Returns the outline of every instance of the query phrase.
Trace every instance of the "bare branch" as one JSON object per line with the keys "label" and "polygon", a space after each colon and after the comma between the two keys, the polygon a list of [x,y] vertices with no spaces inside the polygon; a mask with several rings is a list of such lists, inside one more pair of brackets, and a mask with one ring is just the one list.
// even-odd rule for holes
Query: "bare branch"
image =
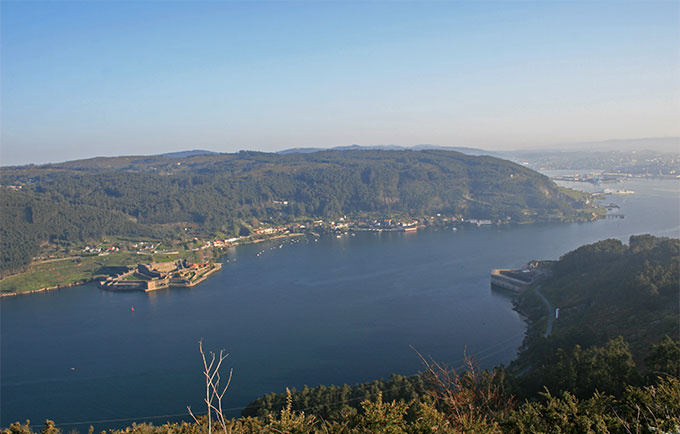
{"label": "bare branch", "polygon": [[187,406],[187,408],[191,417],[194,419],[195,423],[197,423],[198,425],[199,421],[198,420],[193,413],[190,406]]}
{"label": "bare branch", "polygon": [[[210,361],[209,363],[203,348],[203,339],[199,341],[199,350],[201,355],[204,368],[203,372],[206,383],[206,392],[204,402],[207,408],[208,421],[208,434],[212,434],[213,415],[222,428],[224,434],[228,434],[227,422],[222,409],[222,400],[230,384],[232,376],[233,370],[230,370],[227,383],[222,389],[220,386],[221,377],[220,370],[222,362],[230,355],[222,349],[217,356],[213,351],[209,353]],[[194,415],[190,407],[187,407],[192,418],[198,424],[198,420]]]}
{"label": "bare branch", "polygon": [[427,359],[414,348],[424,368],[423,374],[425,381],[429,384],[428,393],[434,401],[442,405],[449,420],[456,428],[464,432],[469,431],[472,427],[481,425],[493,425],[493,420],[496,415],[505,413],[513,407],[513,397],[506,394],[503,389],[503,373],[497,370],[489,371],[481,371],[473,359],[465,353],[464,362],[460,373],[455,369],[435,361],[431,358]]}

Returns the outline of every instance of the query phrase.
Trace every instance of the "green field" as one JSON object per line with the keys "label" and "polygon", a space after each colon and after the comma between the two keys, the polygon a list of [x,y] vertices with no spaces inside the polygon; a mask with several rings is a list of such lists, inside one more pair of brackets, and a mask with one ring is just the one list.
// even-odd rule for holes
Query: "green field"
{"label": "green field", "polygon": [[[198,262],[213,261],[223,255],[225,251],[221,249],[208,249],[199,251],[179,249],[169,252],[150,253],[123,252],[116,252],[101,256],[89,254],[33,262],[25,272],[6,277],[0,280],[0,294],[17,293],[24,293],[48,288],[61,287],[82,283],[104,276],[118,274],[123,271],[121,267],[133,267],[140,263],[169,262],[185,259],[189,262]],[[283,237],[282,235],[264,236],[260,239],[250,239],[241,242],[255,242]],[[140,276],[134,274],[124,280],[139,280]],[[285,237],[300,235],[292,234]],[[203,243],[193,243],[198,246]],[[153,241],[148,238],[144,241]]]}
{"label": "green field", "polygon": [[38,262],[31,264],[26,272],[8,277],[0,281],[0,293],[7,293],[14,292],[18,293],[32,291],[47,287],[64,286],[93,279],[97,276],[107,274],[111,267],[132,266],[142,262],[150,262],[155,259],[152,255],[139,255],[135,253],[119,252],[103,256],[79,256]]}

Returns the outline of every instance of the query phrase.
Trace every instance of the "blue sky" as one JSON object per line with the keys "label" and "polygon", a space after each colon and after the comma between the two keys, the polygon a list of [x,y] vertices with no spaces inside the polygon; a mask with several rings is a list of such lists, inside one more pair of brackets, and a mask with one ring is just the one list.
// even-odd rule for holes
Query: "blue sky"
{"label": "blue sky", "polygon": [[39,163],[105,155],[149,154],[198,148],[226,152],[248,149],[271,151],[294,147],[395,144],[400,145],[430,144],[505,149],[622,138],[680,136],[680,42],[678,2],[382,2],[199,2],[159,1],[17,2],[1,1],[2,121],[0,165]]}

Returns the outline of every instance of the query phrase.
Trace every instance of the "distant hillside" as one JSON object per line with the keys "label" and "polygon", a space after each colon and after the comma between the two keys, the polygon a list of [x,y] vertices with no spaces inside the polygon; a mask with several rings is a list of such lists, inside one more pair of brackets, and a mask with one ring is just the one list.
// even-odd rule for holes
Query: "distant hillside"
{"label": "distant hillside", "polygon": [[0,211],[3,223],[2,249],[4,257],[0,272],[19,269],[27,264],[38,245],[44,242],[80,242],[106,235],[124,234],[130,230],[140,233],[173,224],[190,224],[207,233],[237,234],[266,222],[275,224],[299,219],[334,218],[344,215],[387,216],[423,216],[441,213],[462,218],[490,219],[505,222],[555,221],[594,218],[587,196],[561,189],[543,175],[511,162],[490,157],[476,157],[448,151],[326,151],[307,154],[274,154],[251,152],[232,154],[204,154],[181,158],[170,158],[166,156],[97,158],[50,165],[0,169]]}
{"label": "distant hillside", "polygon": [[218,153],[216,152],[204,150],[190,150],[188,151],[182,151],[174,152],[159,154],[159,156],[171,158],[186,158],[194,156],[205,155],[213,155]]}
{"label": "distant hillside", "polygon": [[456,151],[468,155],[484,155],[495,156],[503,158],[503,152],[489,151],[477,148],[461,147],[442,146],[426,144],[422,144],[409,147],[408,146],[388,145],[362,146],[356,145],[341,146],[330,148],[292,148],[277,152],[281,154],[298,153],[309,153],[333,150],[343,151],[370,150],[384,150],[391,151],[410,150],[414,151],[433,150]]}
{"label": "distant hillside", "polygon": [[330,150],[326,148],[289,148],[291,149],[287,149],[283,150],[277,152],[280,154],[303,153],[309,153],[325,151]]}

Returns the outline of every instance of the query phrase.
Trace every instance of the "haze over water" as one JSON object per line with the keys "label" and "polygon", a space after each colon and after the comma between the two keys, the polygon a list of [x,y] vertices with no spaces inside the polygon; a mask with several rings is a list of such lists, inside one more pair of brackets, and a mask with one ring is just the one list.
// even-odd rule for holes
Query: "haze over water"
{"label": "haze over water", "polygon": [[[224,362],[235,371],[226,407],[241,407],[262,394],[305,385],[353,383],[389,376],[392,372],[410,376],[421,368],[411,347],[456,367],[467,347],[468,354],[476,354],[483,368],[511,361],[522,341],[525,325],[507,296],[489,291],[489,271],[496,267],[518,267],[533,259],[555,259],[580,245],[611,237],[627,242],[630,235],[646,233],[676,237],[680,236],[679,183],[675,181],[635,180],[603,187],[636,191],[634,196],[611,196],[605,201],[619,204],[626,219],[605,219],[590,223],[550,224],[421,231],[417,233],[360,233],[355,236],[313,238],[309,237],[244,246],[230,250],[223,270],[198,287],[145,293],[111,293],[89,285],[52,292],[5,298],[0,303],[2,335],[1,350],[1,426],[28,418],[36,424],[49,417],[59,423],[120,419],[186,413],[186,405],[201,410],[202,381],[197,342],[202,337],[208,350],[227,349],[232,355]],[[95,424],[96,429],[130,424],[128,420]],[[84,432],[90,423],[72,426]],[[162,423],[170,417],[149,420]],[[571,184],[580,189],[588,184]]]}

